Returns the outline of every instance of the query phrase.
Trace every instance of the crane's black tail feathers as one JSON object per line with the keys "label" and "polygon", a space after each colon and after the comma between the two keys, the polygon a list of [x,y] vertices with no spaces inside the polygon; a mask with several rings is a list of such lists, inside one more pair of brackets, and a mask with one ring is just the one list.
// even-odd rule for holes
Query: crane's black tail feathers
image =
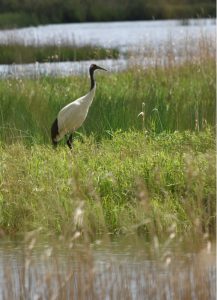
{"label": "crane's black tail feathers", "polygon": [[51,127],[51,139],[54,147],[58,146],[57,145],[57,141],[55,139],[58,134],[59,134],[58,129],[58,122],[57,118],[56,118]]}

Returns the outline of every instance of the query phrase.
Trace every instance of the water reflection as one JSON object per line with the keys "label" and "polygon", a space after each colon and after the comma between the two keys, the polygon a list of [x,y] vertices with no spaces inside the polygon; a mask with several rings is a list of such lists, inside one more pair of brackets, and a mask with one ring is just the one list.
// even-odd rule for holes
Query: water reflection
{"label": "water reflection", "polygon": [[177,247],[164,248],[160,246],[157,253],[153,253],[151,245],[143,242],[114,242],[103,244],[77,244],[59,240],[55,243],[38,243],[34,236],[26,242],[1,242],[0,249],[0,299],[121,299],[205,299],[215,299],[215,283],[216,279],[215,266],[215,249],[209,241],[199,247],[187,249],[183,252],[183,248]]}

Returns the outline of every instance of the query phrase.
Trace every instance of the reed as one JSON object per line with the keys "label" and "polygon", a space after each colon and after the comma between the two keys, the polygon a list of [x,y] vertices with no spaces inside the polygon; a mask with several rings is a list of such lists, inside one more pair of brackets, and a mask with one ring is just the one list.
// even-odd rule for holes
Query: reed
{"label": "reed", "polygon": [[[148,257],[143,254],[136,258],[128,253],[127,257],[121,259],[119,254],[117,259],[111,251],[111,258],[107,257],[106,261],[98,263],[97,256],[88,244],[80,246],[75,240],[60,240],[56,243],[48,246],[37,245],[37,237],[32,233],[27,235],[25,241],[19,249],[19,255],[14,259],[14,251],[9,249],[5,263],[1,270],[1,276],[0,288],[4,300],[23,299],[59,299],[117,299],[162,299],[166,298],[175,299],[184,299],[188,300],[192,299],[192,294],[196,299],[210,300],[215,299],[215,290],[214,257],[210,250],[210,242],[204,242],[204,248],[194,250],[196,254],[182,257],[172,254],[168,247],[164,248],[160,257],[156,260],[156,256]],[[145,249],[147,252],[150,246],[146,246]],[[160,245],[159,249],[163,249]]]}

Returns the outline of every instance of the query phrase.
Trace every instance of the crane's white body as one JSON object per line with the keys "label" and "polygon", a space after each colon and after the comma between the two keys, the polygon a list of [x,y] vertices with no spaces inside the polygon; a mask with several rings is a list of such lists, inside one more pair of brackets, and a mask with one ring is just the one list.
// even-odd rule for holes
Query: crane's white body
{"label": "crane's white body", "polygon": [[96,87],[96,83],[95,83],[93,88],[85,95],[70,103],[61,109],[57,116],[58,128],[58,134],[55,139],[57,143],[59,141],[68,133],[74,132],[76,130],[82,125],[86,118],[89,110],[89,108],[93,100],[95,93]]}
{"label": "crane's white body", "polygon": [[51,127],[51,139],[54,147],[56,147],[59,141],[65,136],[69,133],[67,144],[71,150],[72,148],[72,133],[76,130],[82,125],[86,118],[91,104],[95,95],[96,85],[94,78],[94,70],[102,70],[107,71],[107,70],[94,64],[89,67],[89,71],[91,86],[90,91],[85,95],[70,103],[61,109],[58,114]]}

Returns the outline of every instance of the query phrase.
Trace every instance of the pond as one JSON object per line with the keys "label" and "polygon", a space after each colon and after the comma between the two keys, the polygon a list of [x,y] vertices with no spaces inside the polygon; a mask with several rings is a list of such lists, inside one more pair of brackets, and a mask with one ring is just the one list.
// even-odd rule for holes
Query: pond
{"label": "pond", "polygon": [[53,44],[56,43],[66,42],[73,45],[93,44],[105,47],[117,47],[121,49],[128,49],[129,47],[141,45],[144,43],[156,45],[166,41],[171,37],[178,41],[182,40],[187,35],[191,37],[195,37],[201,34],[201,30],[206,34],[214,34],[215,30],[215,19],[194,19],[187,21],[188,27],[182,21],[176,20],[150,21],[111,22],[85,23],[62,24],[33,27],[11,30],[0,30],[0,43],[13,42],[19,42],[26,45]]}
{"label": "pond", "polygon": [[139,300],[166,299],[170,300],[192,299],[215,300],[216,288],[215,243],[205,240],[198,246],[191,243],[177,244],[172,243],[173,236],[160,245],[155,237],[154,243],[146,243],[141,239],[133,237],[126,239],[122,238],[117,241],[97,241],[93,243],[76,243],[73,238],[68,241],[61,239],[51,242],[39,242],[31,233],[25,242],[0,240],[0,299],[101,299],[132,299]]}
{"label": "pond", "polygon": [[[106,47],[117,47],[121,53],[119,60],[105,60],[97,62],[100,64],[115,71],[124,70],[129,64],[136,63],[131,59],[127,59],[122,55],[127,51],[137,51],[145,48],[154,49],[165,48],[168,43],[171,44],[178,57],[178,53],[185,40],[189,40],[194,52],[194,40],[202,36],[206,38],[215,38],[215,19],[199,19],[183,21],[176,20],[152,21],[112,22],[63,24],[41,26],[11,30],[0,30],[0,44],[16,42],[28,45],[57,44],[67,43],[66,44],[78,45],[91,44]],[[81,62],[41,63],[22,65],[0,65],[0,77],[45,76],[49,75],[56,76],[68,76],[72,74],[87,73],[87,67],[91,63],[88,61]],[[141,63],[147,65],[154,63],[148,59]]]}

